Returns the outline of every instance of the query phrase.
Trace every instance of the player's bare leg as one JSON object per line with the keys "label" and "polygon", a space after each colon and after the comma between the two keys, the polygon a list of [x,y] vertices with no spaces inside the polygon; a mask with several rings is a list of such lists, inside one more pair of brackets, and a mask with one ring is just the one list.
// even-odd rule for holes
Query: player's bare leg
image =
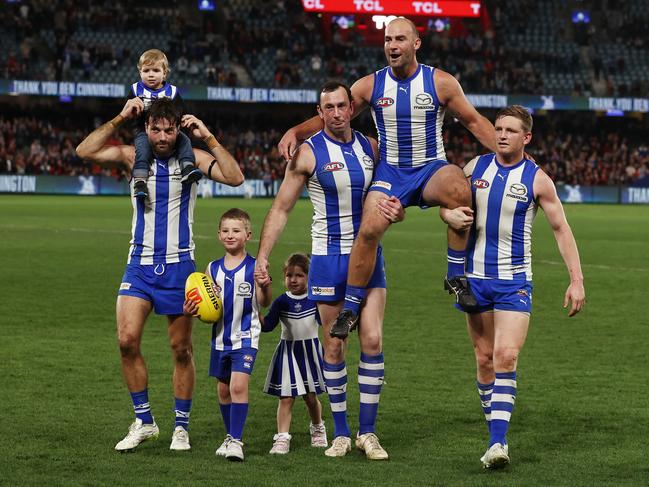
{"label": "player's bare leg", "polygon": [[380,444],[375,430],[380,394],[384,377],[384,361],[382,351],[382,328],[386,298],[386,288],[370,288],[367,293],[360,318],[359,335],[361,354],[358,372],[358,379],[360,394],[359,430],[355,443],[357,448],[364,452],[368,460],[387,460],[389,456]]}
{"label": "player's bare leg", "polygon": [[168,316],[168,335],[174,361],[173,386],[174,388],[176,420],[170,450],[190,450],[190,446],[188,430],[192,398],[195,381],[195,367],[193,358],[192,337],[192,319],[183,315]]}
{"label": "player's bare leg", "polygon": [[347,281],[348,285],[359,287],[366,287],[373,273],[376,262],[376,255],[379,243],[384,234],[390,225],[390,222],[379,212],[378,203],[381,200],[388,199],[387,195],[381,192],[373,191],[368,193],[363,206],[363,213],[360,228],[357,236],[354,242],[350,256]]}
{"label": "player's bare leg", "polygon": [[120,295],[117,299],[116,309],[117,319],[117,337],[120,351],[122,371],[125,381],[130,392],[135,392],[143,390],[147,387],[147,369],[141,351],[141,340],[145,321],[152,309],[152,304],[148,301],[137,297]]}
{"label": "player's bare leg", "polygon": [[[457,166],[449,164],[440,169],[431,177],[422,193],[422,199],[428,206],[441,206],[452,209],[462,206],[472,207],[471,189],[461,169]],[[461,306],[464,311],[471,312],[477,311],[477,302],[471,291],[467,280],[464,275],[464,261],[469,234],[469,230],[456,230],[449,226],[447,232],[449,259],[449,269],[444,284],[445,289],[456,296],[457,303]]]}
{"label": "player's bare leg", "polygon": [[378,247],[381,239],[391,223],[381,213],[378,205],[379,201],[389,199],[387,195],[380,192],[374,191],[368,193],[363,208],[363,213],[360,228],[353,245],[349,261],[345,302],[343,310],[338,316],[330,331],[331,336],[341,339],[345,338],[358,324],[359,309],[365,293],[365,289],[375,269]]}
{"label": "player's bare leg", "polygon": [[[351,449],[351,438],[347,421],[346,398],[346,379],[347,375],[345,357],[347,345],[347,341],[331,337],[330,332],[332,326],[343,306],[343,301],[336,302],[318,302],[317,306],[323,327],[324,367],[325,382],[334,421],[334,436],[331,447],[325,451],[325,456],[338,457],[346,455]],[[344,384],[339,383],[344,377]]]}
{"label": "player's bare leg", "polygon": [[491,469],[504,467],[510,463],[508,444],[506,437],[514,405],[517,390],[516,367],[519,353],[525,341],[529,325],[529,314],[515,311],[494,311],[494,337],[493,364],[495,372],[491,409],[490,435],[489,448],[482,459],[483,467]]}
{"label": "player's bare leg", "polygon": [[192,399],[195,380],[195,368],[193,356],[192,335],[192,319],[183,315],[168,317],[168,334],[174,361],[173,383],[175,396],[182,399]]}
{"label": "player's bare leg", "polygon": [[[116,307],[117,325],[117,337],[120,350],[122,372],[129,391],[133,399],[137,418],[130,427],[128,433],[114,448],[119,451],[131,451],[144,441],[157,438],[159,433],[158,427],[150,414],[147,391],[147,369],[141,351],[141,339],[146,319],[152,308],[152,304],[148,301],[137,297],[120,295],[117,299]],[[136,399],[141,396],[147,399]]]}

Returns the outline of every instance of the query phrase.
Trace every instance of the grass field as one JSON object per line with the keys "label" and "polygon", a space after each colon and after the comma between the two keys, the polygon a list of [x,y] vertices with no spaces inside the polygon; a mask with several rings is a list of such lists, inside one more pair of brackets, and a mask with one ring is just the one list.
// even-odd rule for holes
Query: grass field
{"label": "grass field", "polygon": [[[568,206],[567,213],[580,247],[588,300],[586,310],[571,320],[561,306],[568,277],[544,216],[537,218],[534,243],[535,307],[528,340],[519,363],[519,391],[509,436],[512,464],[507,471],[483,472],[478,461],[486,446],[487,434],[475,388],[473,355],[460,313],[452,309],[449,296],[440,289],[445,267],[445,229],[434,211],[409,210],[406,221],[392,228],[384,240],[389,288],[385,327],[386,380],[379,412],[378,434],[391,457],[390,462],[370,464],[356,451],[342,459],[330,459],[308,446],[308,415],[300,402],[294,409],[292,452],[282,459],[267,455],[274,434],[276,401],[260,391],[279,332],[263,336],[251,386],[251,407],[245,431],[246,462],[235,465],[213,455],[224,435],[213,379],[207,377],[210,327],[196,322],[194,339],[197,379],[191,423],[192,451],[185,455],[168,451],[173,422],[172,366],[163,317],[149,319],[142,346],[150,371],[150,399],[161,433],[159,441],[143,444],[135,454],[118,454],[112,449],[132,420],[132,407],[120,373],[114,321],[115,294],[124,268],[130,229],[130,204],[127,198],[28,196],[0,196],[0,255],[2,310],[0,337],[3,409],[0,448],[0,485],[178,485],[182,484],[241,485],[598,485],[646,485],[649,481],[649,368],[647,303],[649,208],[633,206]],[[251,212],[256,238],[270,200],[213,200],[198,200],[194,228],[198,269],[222,253],[214,238],[218,215],[231,206],[240,206]],[[272,258],[275,296],[283,292],[280,266],[290,251],[309,251],[310,205],[300,201]],[[348,352],[350,425],[357,425],[358,399],[355,373],[359,352],[355,334]],[[325,413],[329,411],[326,397],[322,397]],[[330,414],[325,416],[331,434]],[[256,239],[249,250],[256,253]]]}

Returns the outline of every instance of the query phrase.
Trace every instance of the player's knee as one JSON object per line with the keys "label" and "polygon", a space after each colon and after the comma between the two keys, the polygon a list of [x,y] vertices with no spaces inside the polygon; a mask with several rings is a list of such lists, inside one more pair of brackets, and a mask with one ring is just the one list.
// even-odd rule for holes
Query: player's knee
{"label": "player's knee", "polygon": [[123,358],[132,359],[137,357],[140,353],[140,345],[138,339],[133,335],[126,334],[122,334],[118,336],[118,342],[120,353]]}
{"label": "player's knee", "polygon": [[382,337],[380,333],[376,332],[374,333],[368,333],[363,335],[362,340],[361,347],[364,354],[371,355],[378,355],[382,350]]}
{"label": "player's knee", "polygon": [[174,359],[176,364],[183,366],[187,366],[192,363],[193,355],[193,350],[191,342],[186,342],[181,342],[172,344],[172,351]]}
{"label": "player's knee", "polygon": [[519,353],[518,349],[514,347],[505,347],[499,349],[495,351],[494,356],[495,365],[498,370],[509,371],[515,370]]}
{"label": "player's knee", "polygon": [[491,352],[486,353],[483,351],[476,349],[475,356],[476,354],[476,360],[477,366],[480,372],[484,374],[488,374],[492,373],[494,369],[493,356]]}
{"label": "player's knee", "polygon": [[381,230],[378,226],[369,224],[360,227],[357,237],[363,244],[367,245],[371,245],[378,244],[381,238],[383,232]]}
{"label": "player's knee", "polygon": [[332,340],[332,342],[327,345],[325,350],[324,359],[327,363],[332,364],[337,364],[341,363],[344,359],[343,348],[343,342],[340,340]]}
{"label": "player's knee", "polygon": [[238,382],[231,382],[229,392],[234,401],[239,398],[247,394],[247,384],[242,383],[237,381]]}

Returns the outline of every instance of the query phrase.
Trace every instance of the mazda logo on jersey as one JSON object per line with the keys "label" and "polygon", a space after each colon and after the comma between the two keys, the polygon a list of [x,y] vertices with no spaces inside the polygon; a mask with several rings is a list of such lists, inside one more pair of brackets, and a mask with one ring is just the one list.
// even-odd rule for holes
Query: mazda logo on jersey
{"label": "mazda logo on jersey", "polygon": [[330,162],[323,166],[323,171],[328,172],[337,171],[341,170],[345,168],[345,166],[343,162],[339,162],[335,161],[334,162]]}
{"label": "mazda logo on jersey", "polygon": [[427,93],[423,93],[416,95],[416,96],[415,100],[418,105],[430,105],[432,102],[432,97]]}
{"label": "mazda logo on jersey", "polygon": [[249,298],[252,297],[251,288],[252,290],[251,284],[247,282],[243,282],[238,285],[237,291],[237,295],[245,298]]}
{"label": "mazda logo on jersey", "polygon": [[484,189],[489,187],[489,182],[483,179],[475,179],[477,180],[473,181],[473,186],[479,189]]}
{"label": "mazda logo on jersey", "polygon": [[377,100],[376,105],[381,108],[390,106],[394,104],[394,99],[389,97],[384,97]]}
{"label": "mazda logo on jersey", "polygon": [[363,156],[362,161],[366,169],[373,169],[374,163],[373,159],[368,156]]}
{"label": "mazda logo on jersey", "polygon": [[505,196],[516,199],[520,201],[526,202],[528,201],[527,194],[528,191],[526,186],[522,184],[518,183],[514,183],[508,187],[508,192]]}
{"label": "mazda logo on jersey", "polygon": [[413,106],[413,109],[424,110],[434,110],[435,108],[433,103],[433,99],[431,95],[427,93],[421,93],[416,95],[415,100],[416,105]]}

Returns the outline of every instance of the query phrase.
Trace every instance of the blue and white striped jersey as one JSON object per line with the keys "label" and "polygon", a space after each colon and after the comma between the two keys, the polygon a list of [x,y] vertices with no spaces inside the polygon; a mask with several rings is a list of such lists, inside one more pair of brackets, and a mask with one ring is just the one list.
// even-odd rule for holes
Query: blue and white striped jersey
{"label": "blue and white striped jersey", "polygon": [[155,99],[169,97],[167,98],[175,99],[178,94],[178,90],[176,86],[165,82],[162,87],[156,90],[147,87],[141,80],[132,84],[131,89],[133,96],[142,98],[146,112]]}
{"label": "blue and white striped jersey", "polygon": [[316,163],[314,171],[307,182],[307,187],[314,210],[311,232],[312,236],[312,255],[330,255],[349,254],[355,237],[360,227],[363,202],[372,179],[375,162],[371,145],[368,138],[354,130],[352,141],[348,143],[341,143],[333,140],[322,130],[305,141],[313,151]]}
{"label": "blue and white striped jersey", "polygon": [[389,66],[377,71],[374,76],[374,84],[370,104],[378,135],[380,160],[399,167],[413,167],[425,165],[433,161],[446,159],[443,143],[442,128],[444,117],[444,107],[440,105],[434,85],[434,68],[420,63],[416,72],[410,77],[404,80],[400,80],[394,77]]}
{"label": "blue and white striped jersey", "polygon": [[261,329],[254,277],[255,258],[247,254],[243,261],[235,268],[231,270],[226,269],[224,265],[224,258],[213,261],[208,264],[206,273],[210,276],[215,283],[223,304],[223,314],[220,320],[213,325],[212,336],[212,347],[217,350],[234,350],[244,348],[258,348],[259,337]]}
{"label": "blue and white striped jersey", "polygon": [[147,181],[149,197],[145,199],[131,198],[133,207],[132,236],[128,260],[128,264],[144,265],[176,263],[194,259],[194,244],[192,236],[193,213],[197,195],[197,185],[182,185],[181,180],[181,167],[175,156],[165,160],[156,158],[150,166],[150,175]]}
{"label": "blue and white striped jersey", "polygon": [[471,175],[471,183],[475,212],[473,225],[467,250],[467,276],[477,278],[493,278],[509,280],[532,280],[531,251],[531,239],[532,223],[537,211],[537,205],[534,199],[533,185],[538,166],[532,161],[525,159],[513,166],[505,167],[497,162],[495,154],[482,155],[470,162],[464,169],[467,176]]}
{"label": "blue and white striped jersey", "polygon": [[315,301],[310,300],[307,296],[307,293],[300,295],[295,295],[288,291],[273,301],[268,313],[264,318],[263,331],[272,331],[280,322],[282,326],[281,339],[290,341],[311,339],[318,338],[318,329],[319,317]]}

